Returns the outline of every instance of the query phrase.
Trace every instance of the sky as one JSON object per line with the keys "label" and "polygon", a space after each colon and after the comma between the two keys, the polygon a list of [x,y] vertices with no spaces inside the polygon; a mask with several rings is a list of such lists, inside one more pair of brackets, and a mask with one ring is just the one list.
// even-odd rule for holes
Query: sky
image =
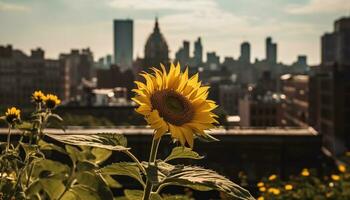
{"label": "sky", "polygon": [[333,32],[333,22],[343,16],[350,16],[350,0],[0,0],[0,45],[12,44],[16,49],[20,49],[27,53],[33,48],[40,47],[44,49],[48,58],[58,58],[59,53],[68,52],[73,48],[83,48],[90,47],[96,59],[113,52],[113,19],[124,19],[129,18],[134,20],[134,57],[143,56],[144,46],[148,36],[153,30],[155,16],[159,17],[160,30],[164,34],[170,49],[170,55],[172,59],[184,40],[192,42],[190,52],[193,53],[193,43],[198,37],[202,38],[204,52],[215,51],[222,57],[229,56],[237,59],[240,53],[239,49],[242,42],[247,41],[251,44],[251,57],[261,59],[265,58],[265,38],[270,35],[278,45],[278,61],[288,64],[294,62],[298,54],[304,54],[308,56],[308,63],[314,65],[320,63],[320,36],[326,32]]}

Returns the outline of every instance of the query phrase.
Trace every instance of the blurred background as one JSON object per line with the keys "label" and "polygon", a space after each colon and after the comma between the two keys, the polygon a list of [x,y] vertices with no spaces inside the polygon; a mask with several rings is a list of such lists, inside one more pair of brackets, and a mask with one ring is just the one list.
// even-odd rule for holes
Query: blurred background
{"label": "blurred background", "polygon": [[[152,132],[146,127],[144,119],[133,111],[136,105],[131,101],[135,80],[143,80],[137,75],[142,71],[148,71],[150,66],[159,67],[159,63],[179,62],[184,70],[187,66],[191,75],[198,73],[203,84],[211,86],[209,97],[220,105],[215,112],[220,116],[220,127],[211,133],[222,141],[210,145],[196,141],[195,150],[206,156],[205,160],[194,163],[212,168],[235,180],[244,175],[245,182],[252,185],[262,177],[275,172],[283,178],[306,167],[315,169],[321,174],[334,167],[339,157],[349,150],[350,142],[350,1],[346,0],[147,0],[58,0],[54,1],[38,0],[0,0],[0,112],[4,113],[8,106],[18,106],[28,113],[34,108],[29,99],[34,90],[57,94],[63,102],[57,111],[63,116],[67,130],[116,131],[126,134],[136,154],[146,159],[147,155],[143,155],[145,144],[150,145]],[[170,150],[164,147],[161,155],[167,155]],[[6,133],[6,129],[0,129],[0,133]]]}

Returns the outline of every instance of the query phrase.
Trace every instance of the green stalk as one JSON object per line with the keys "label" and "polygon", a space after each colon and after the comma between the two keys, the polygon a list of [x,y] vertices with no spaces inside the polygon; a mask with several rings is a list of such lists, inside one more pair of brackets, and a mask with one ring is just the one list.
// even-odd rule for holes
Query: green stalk
{"label": "green stalk", "polygon": [[11,129],[11,125],[9,125],[8,131],[7,142],[6,151],[7,153],[10,147],[10,141]]}
{"label": "green stalk", "polygon": [[[152,143],[151,151],[150,154],[149,161],[148,165],[153,164],[155,164],[154,163],[156,159],[158,149],[160,141],[160,138],[158,139],[153,138]],[[149,200],[153,187],[153,185],[151,181],[150,181],[148,176],[147,175],[146,187],[145,187],[143,196],[142,200]]]}

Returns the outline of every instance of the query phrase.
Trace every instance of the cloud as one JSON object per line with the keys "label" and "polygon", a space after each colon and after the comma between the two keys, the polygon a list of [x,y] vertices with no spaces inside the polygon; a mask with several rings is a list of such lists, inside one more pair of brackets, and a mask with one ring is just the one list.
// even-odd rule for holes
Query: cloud
{"label": "cloud", "polygon": [[27,12],[31,10],[31,8],[27,6],[15,4],[10,3],[0,2],[0,11],[11,12]]}
{"label": "cloud", "polygon": [[215,2],[211,0],[131,0],[133,1],[127,0],[114,0],[108,3],[111,7],[123,9],[147,10],[157,10],[161,9],[168,10],[191,10],[197,8],[201,8],[206,7],[215,6]]}
{"label": "cloud", "polygon": [[327,13],[331,13],[348,12],[350,8],[350,1],[348,0],[311,0],[308,4],[302,5],[298,5],[292,4],[288,6],[287,7],[286,11],[291,14],[297,14],[295,15],[302,14],[314,14],[318,13],[318,14],[322,13],[326,14]]}

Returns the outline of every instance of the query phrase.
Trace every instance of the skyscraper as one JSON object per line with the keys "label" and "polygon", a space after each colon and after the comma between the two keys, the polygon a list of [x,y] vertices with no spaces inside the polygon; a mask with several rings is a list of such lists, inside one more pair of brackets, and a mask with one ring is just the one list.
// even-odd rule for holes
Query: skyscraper
{"label": "skyscraper", "polygon": [[183,46],[176,52],[175,56],[175,60],[181,63],[183,65],[181,66],[189,65],[190,59],[189,51],[190,45],[191,44],[187,41],[183,41]]}
{"label": "skyscraper", "polygon": [[247,42],[243,42],[241,45],[241,50],[240,48],[241,54],[239,60],[245,63],[250,63],[250,44]]}
{"label": "skyscraper", "polygon": [[199,36],[196,42],[195,40],[194,47],[194,57],[195,65],[197,65],[201,64],[203,60],[202,61],[203,53],[203,48],[201,43],[201,39]]}
{"label": "skyscraper", "polygon": [[133,68],[132,67],[133,51],[133,20],[128,19],[124,20],[121,20],[117,19],[119,20],[114,20],[114,63],[118,65],[122,71]]}
{"label": "skyscraper", "polygon": [[332,33],[327,33],[322,36],[321,40],[322,46],[321,55],[321,59],[323,64],[329,64],[336,63],[340,65],[340,67],[346,66],[350,66],[350,17],[345,18],[345,17],[335,21],[334,26],[334,32]]}
{"label": "skyscraper", "polygon": [[277,44],[272,42],[272,38],[271,37],[267,37],[266,40],[266,61],[270,63],[276,63],[277,61]]}

